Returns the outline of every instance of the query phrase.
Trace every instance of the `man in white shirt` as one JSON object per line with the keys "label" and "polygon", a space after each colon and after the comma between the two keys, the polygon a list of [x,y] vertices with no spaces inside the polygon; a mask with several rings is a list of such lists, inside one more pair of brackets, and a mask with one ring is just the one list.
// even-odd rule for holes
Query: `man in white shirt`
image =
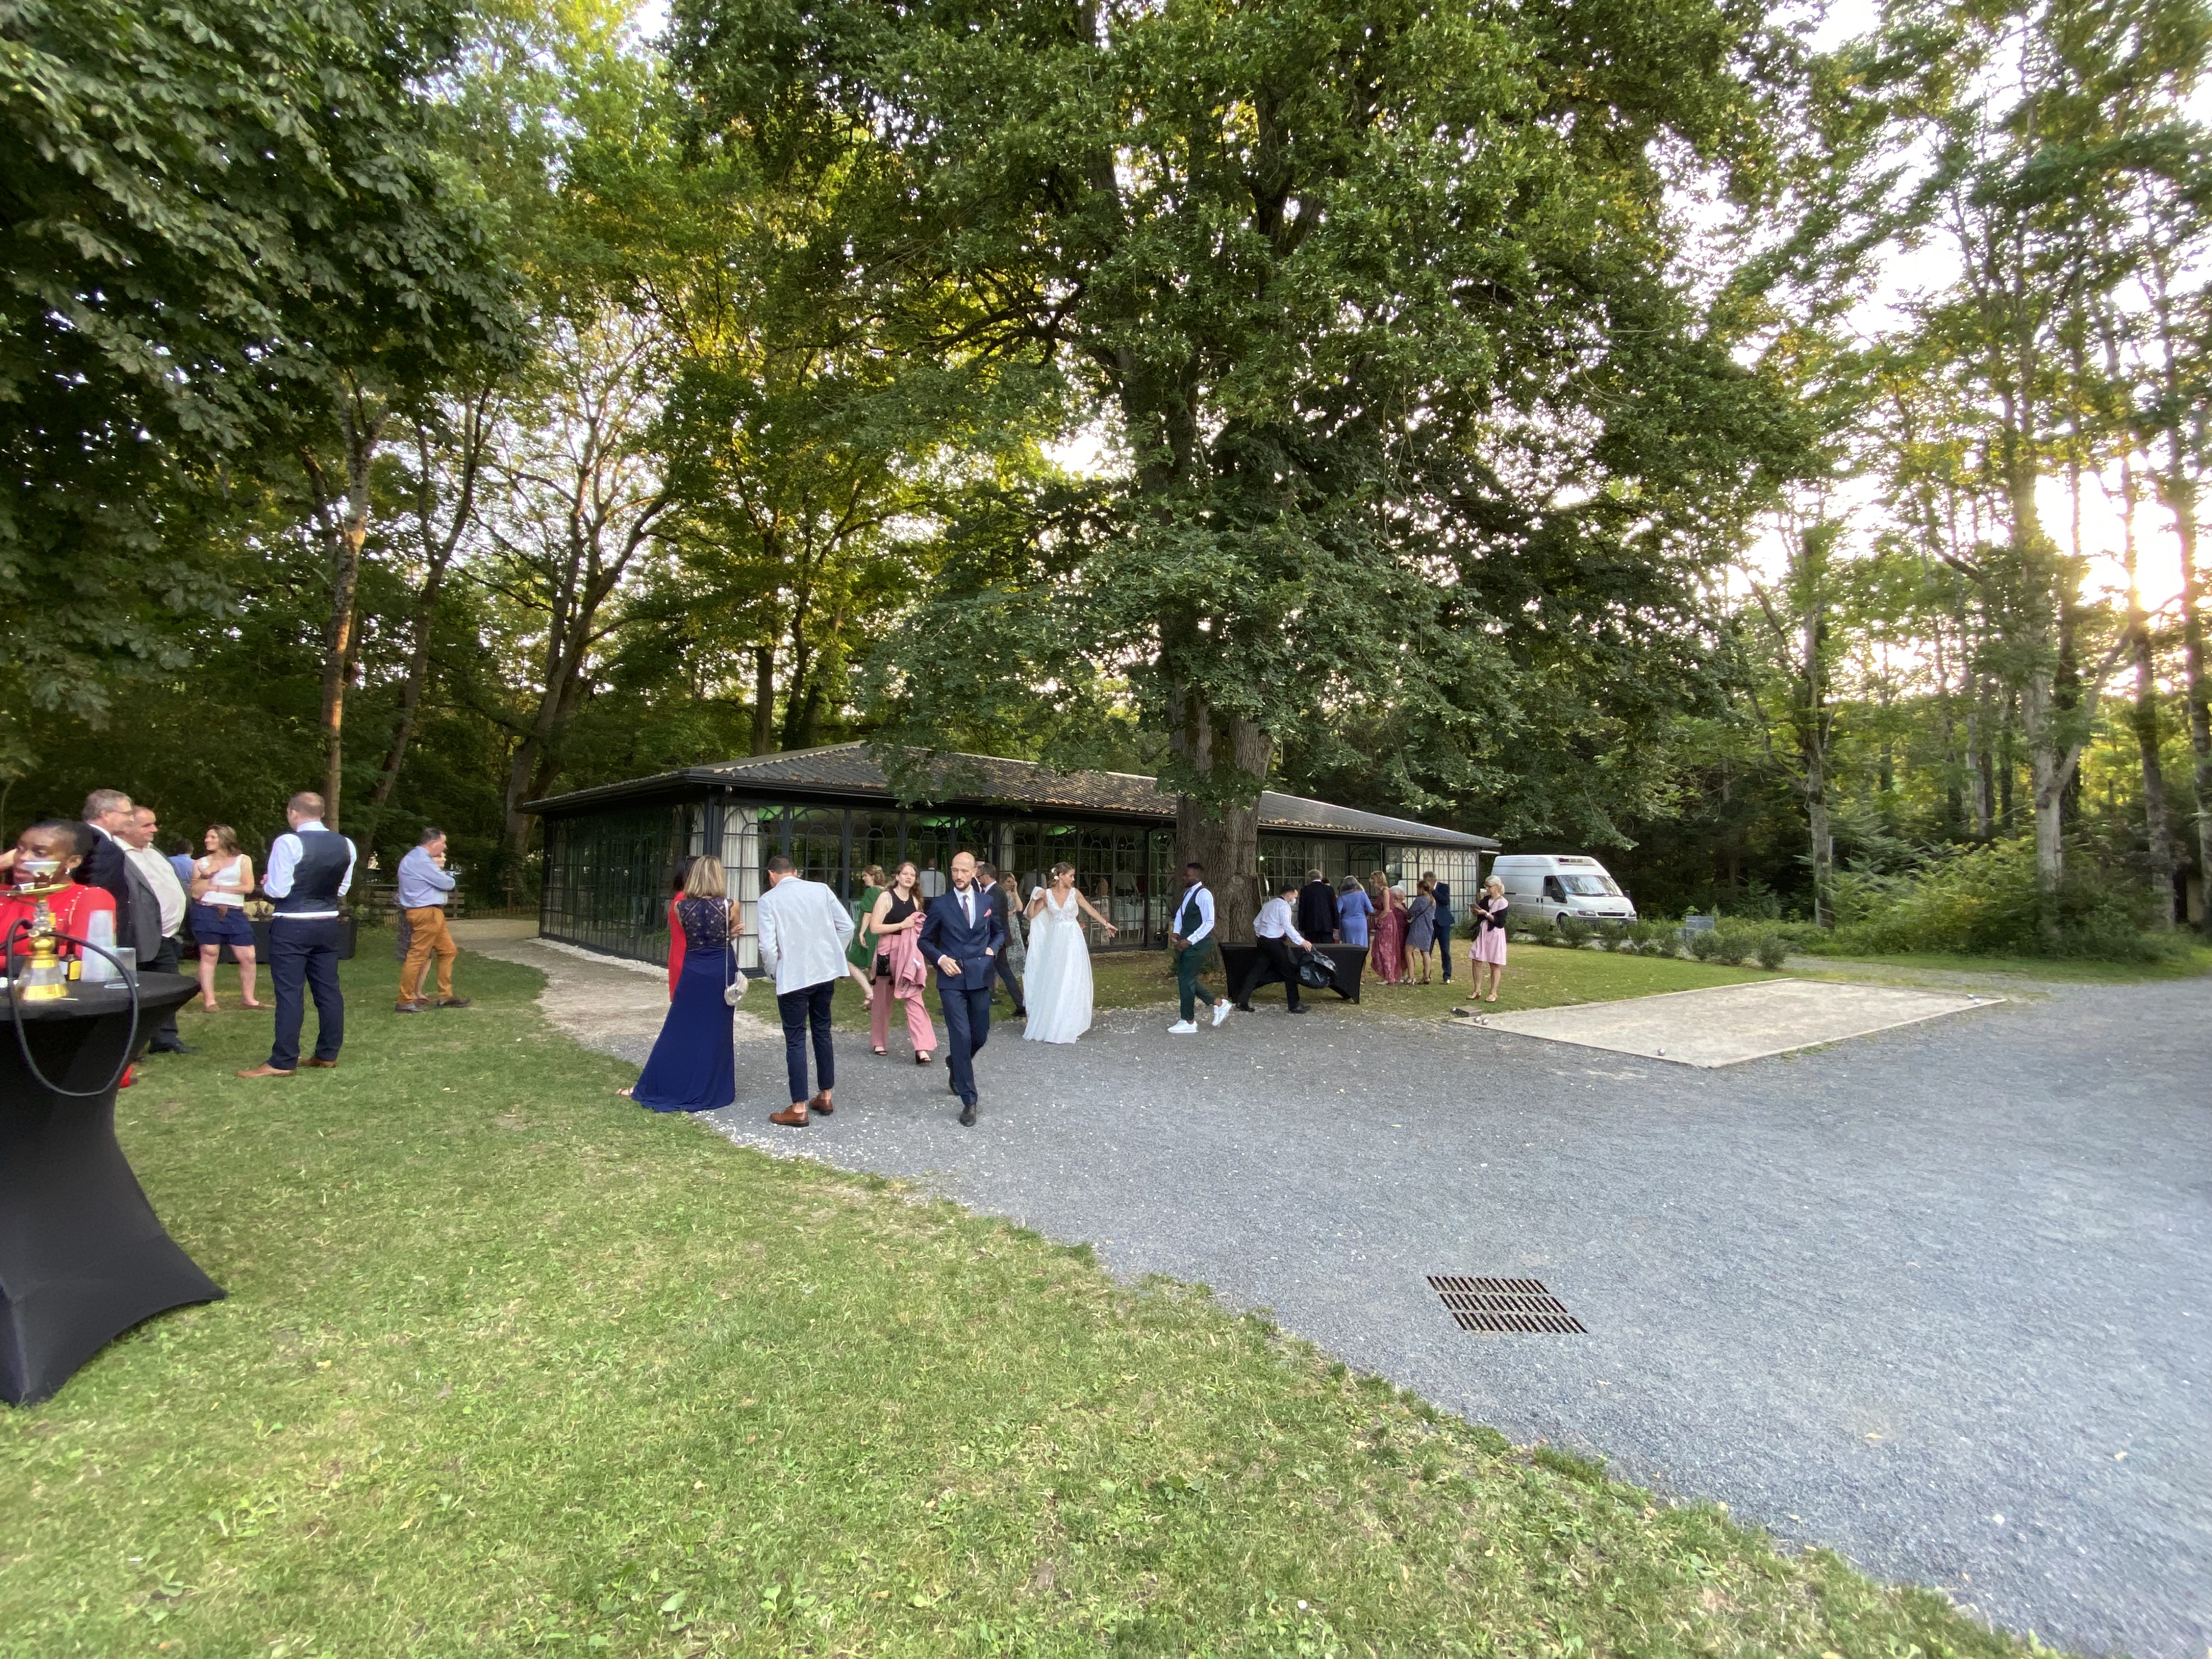
{"label": "man in white shirt", "polygon": [[[828,885],[797,876],[792,860],[781,854],[769,858],[766,866],[769,887],[757,902],[757,945],[760,965],[775,977],[777,1005],[784,1032],[792,1104],[787,1110],[770,1115],[769,1121],[783,1127],[806,1127],[811,1110],[827,1116],[834,1112],[834,1049],[830,1024],[834,992],[847,975],[846,951],[856,931],[849,913]],[[807,1048],[810,1029],[820,1091],[809,1097]]]}
{"label": "man in white shirt", "polygon": [[[396,1012],[412,1014],[433,1007],[466,1008],[471,1000],[453,994],[453,968],[459,951],[447,929],[445,907],[458,879],[445,869],[448,845],[443,830],[431,826],[423,830],[416,847],[402,858],[397,874],[397,900],[409,932],[401,974]],[[434,1001],[422,997],[422,982],[434,954],[436,960],[436,994]]]}
{"label": "man in white shirt", "polygon": [[[158,816],[151,807],[136,805],[128,822],[115,833],[126,858],[153,896],[159,913],[160,941],[151,959],[141,965],[158,973],[177,973],[187,896],[169,860],[154,848],[159,829]],[[179,1054],[191,1052],[178,1034],[175,1008],[171,1008],[155,1027],[149,1052]]]}
{"label": "man in white shirt", "polygon": [[1276,896],[1263,904],[1254,923],[1258,952],[1237,993],[1236,1006],[1243,1012],[1251,1012],[1250,995],[1271,969],[1280,976],[1286,988],[1287,1010],[1293,1014],[1304,1012],[1292,946],[1302,951],[1310,948],[1308,941],[1299,932],[1293,919],[1291,899],[1300,890],[1295,880],[1277,883]]}
{"label": "man in white shirt", "polygon": [[[315,792],[301,792],[288,803],[286,817],[291,830],[271,842],[262,886],[276,908],[270,921],[270,969],[276,988],[275,1031],[269,1060],[237,1074],[250,1079],[292,1076],[300,1065],[325,1069],[336,1067],[343,1035],[343,1004],[337,963],[343,942],[342,903],[354,872],[356,850],[351,842],[323,824],[324,799]],[[319,1024],[314,1054],[302,1062],[298,1053],[307,993],[312,990]]]}
{"label": "man in white shirt", "polygon": [[[1214,897],[1205,885],[1203,866],[1194,860],[1184,866],[1185,890],[1171,910],[1171,936],[1180,1000],[1181,1018],[1169,1029],[1172,1035],[1194,1034],[1199,1029],[1195,1020],[1198,981],[1217,954]],[[1213,1000],[1212,1024],[1218,1028],[1227,1017],[1232,1006],[1226,995]]]}
{"label": "man in white shirt", "polygon": [[917,890],[925,901],[942,896],[946,890],[945,876],[939,870],[936,860],[933,857],[927,860],[918,877]]}

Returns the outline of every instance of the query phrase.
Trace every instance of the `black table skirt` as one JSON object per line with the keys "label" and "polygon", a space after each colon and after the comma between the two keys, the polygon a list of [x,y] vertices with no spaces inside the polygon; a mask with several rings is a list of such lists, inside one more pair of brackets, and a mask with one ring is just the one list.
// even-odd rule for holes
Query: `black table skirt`
{"label": "black table skirt", "polygon": [[[1332,988],[1342,1000],[1361,1001],[1362,979],[1368,951],[1364,945],[1325,945],[1315,947],[1331,967],[1334,982]],[[1261,956],[1256,945],[1224,945],[1220,951],[1230,995],[1234,996],[1244,987],[1243,975]],[[1260,975],[1252,988],[1280,983],[1283,976],[1273,963],[1261,959]],[[1304,992],[1314,988],[1302,987]]]}
{"label": "black table skirt", "polygon": [[[48,1398],[106,1342],[139,1322],[171,1307],[220,1299],[224,1294],[167,1236],[114,1138],[114,1088],[87,1099],[53,1095],[25,1067],[5,994],[0,991],[0,1399],[19,1405]],[[72,998],[24,1006],[23,1033],[40,1068],[62,1088],[91,1089],[114,1070],[129,1029],[127,997],[119,988],[80,986]],[[193,980],[147,971],[141,977],[141,1018],[132,1049],[142,1054],[159,1016],[196,994]]]}
{"label": "black table skirt", "polygon": [[[265,967],[270,958],[270,921],[265,918],[252,922],[258,963]],[[350,960],[356,956],[358,928],[356,917],[346,916],[342,921],[341,941],[337,954],[340,960]],[[197,963],[198,942],[192,936],[188,915],[182,937],[182,949],[186,961]],[[222,947],[219,960],[226,963],[235,963],[236,957],[233,948],[227,943]]]}

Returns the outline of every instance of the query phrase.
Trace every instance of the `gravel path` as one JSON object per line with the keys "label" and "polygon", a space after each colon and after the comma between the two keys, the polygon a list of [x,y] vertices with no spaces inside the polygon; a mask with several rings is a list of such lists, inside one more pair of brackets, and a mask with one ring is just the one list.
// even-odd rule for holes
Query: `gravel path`
{"label": "gravel path", "polygon": [[[1046,1049],[1000,1024],[981,1061],[982,1126],[960,1130],[943,1076],[841,1037],[838,1115],[805,1132],[776,1131],[763,1119],[782,1101],[780,1043],[740,1046],[741,1105],[704,1120],[739,1142],[921,1180],[970,1205],[1097,1248],[1115,1271],[1206,1281],[1233,1305],[1270,1308],[1285,1327],[1521,1441],[1544,1439],[1606,1456],[1614,1472],[1677,1495],[1717,1498],[1784,1539],[1830,1545],[1878,1576],[1936,1584],[1993,1620],[2077,1649],[2200,1659],[2212,1632],[2212,983],[2074,988],[1798,1056],[1702,1073],[1494,1032],[1263,1011],[1194,1038],[1169,1038],[1162,1015],[1112,1012],[1078,1046]],[[1425,1286],[1430,1272],[1538,1276],[1584,1321],[1588,1337],[1487,1337],[1460,1333]],[[633,1031],[596,1044],[641,1060],[650,1042]]]}

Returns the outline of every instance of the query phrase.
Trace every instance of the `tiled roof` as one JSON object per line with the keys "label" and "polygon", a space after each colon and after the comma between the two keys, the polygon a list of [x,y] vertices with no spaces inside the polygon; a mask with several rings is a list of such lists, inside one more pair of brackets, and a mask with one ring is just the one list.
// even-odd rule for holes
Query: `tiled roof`
{"label": "tiled roof", "polygon": [[[767,792],[837,796],[854,801],[893,799],[883,772],[863,742],[856,742],[699,766],[528,803],[524,811],[557,815],[647,795],[665,795],[690,787],[722,786]],[[941,757],[938,774],[947,791],[933,805],[1017,806],[1172,822],[1176,801],[1149,775],[1114,772],[1056,772],[1037,763],[960,754]],[[1257,805],[1263,830],[1346,835],[1467,848],[1493,849],[1499,844],[1486,837],[1271,791],[1263,793]]]}

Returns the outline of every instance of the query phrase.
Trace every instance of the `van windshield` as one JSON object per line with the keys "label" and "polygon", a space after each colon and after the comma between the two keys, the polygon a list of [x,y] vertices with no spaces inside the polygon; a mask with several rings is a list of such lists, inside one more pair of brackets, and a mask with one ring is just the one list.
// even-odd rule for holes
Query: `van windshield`
{"label": "van windshield", "polygon": [[1609,877],[1591,874],[1567,873],[1560,878],[1570,894],[1583,896],[1620,896],[1621,890]]}

